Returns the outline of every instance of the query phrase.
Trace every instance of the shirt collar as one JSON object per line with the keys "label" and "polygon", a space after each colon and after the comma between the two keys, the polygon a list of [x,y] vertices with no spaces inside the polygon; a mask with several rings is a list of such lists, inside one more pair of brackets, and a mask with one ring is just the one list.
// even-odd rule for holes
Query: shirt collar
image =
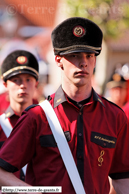
{"label": "shirt collar", "polygon": [[54,108],[58,106],[58,105],[63,103],[63,102],[67,101],[65,94],[61,86],[60,86],[56,92],[55,94],[54,103]]}
{"label": "shirt collar", "polygon": [[12,108],[11,107],[10,105],[5,112],[5,117],[8,118],[9,118],[15,114]]}
{"label": "shirt collar", "polygon": [[[58,105],[62,104],[62,103],[67,101],[67,99],[63,90],[61,86],[60,86],[56,92],[55,94],[54,101],[54,107],[55,109]],[[92,94],[90,102],[91,100],[94,101],[98,101],[99,102],[105,107],[102,101],[98,95],[94,90],[93,88],[92,90]]]}
{"label": "shirt collar", "polygon": [[102,101],[98,94],[94,91],[94,89],[92,89],[93,91],[92,96],[93,94],[93,101],[99,101],[105,108],[105,106]]}

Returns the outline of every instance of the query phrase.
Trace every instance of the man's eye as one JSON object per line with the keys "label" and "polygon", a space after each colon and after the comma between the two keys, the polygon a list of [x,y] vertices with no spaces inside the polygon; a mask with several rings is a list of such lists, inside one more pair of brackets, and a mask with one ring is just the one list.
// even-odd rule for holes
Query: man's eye
{"label": "man's eye", "polygon": [[11,81],[16,82],[18,81],[18,79],[14,79]]}
{"label": "man's eye", "polygon": [[87,54],[87,58],[91,58],[93,56],[89,54],[88,56]]}
{"label": "man's eye", "polygon": [[89,57],[94,57],[94,54],[89,54]]}
{"label": "man's eye", "polygon": [[75,54],[73,54],[72,57],[77,57],[77,55]]}

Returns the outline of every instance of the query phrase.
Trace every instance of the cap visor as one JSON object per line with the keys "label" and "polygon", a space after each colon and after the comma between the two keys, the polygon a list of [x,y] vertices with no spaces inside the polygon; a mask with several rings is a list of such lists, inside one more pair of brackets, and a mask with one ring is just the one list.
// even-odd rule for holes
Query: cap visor
{"label": "cap visor", "polygon": [[70,50],[62,52],[60,52],[60,55],[67,55],[67,54],[80,52],[91,53],[99,54],[100,53],[94,50],[86,49],[77,49],[75,50]]}

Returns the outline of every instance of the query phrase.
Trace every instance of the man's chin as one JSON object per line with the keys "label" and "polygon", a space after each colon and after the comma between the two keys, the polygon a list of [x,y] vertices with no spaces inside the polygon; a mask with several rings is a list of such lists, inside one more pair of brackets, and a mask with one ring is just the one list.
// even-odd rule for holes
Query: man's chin
{"label": "man's chin", "polygon": [[75,87],[82,87],[86,85],[86,83],[82,82],[78,82],[74,84],[77,86]]}
{"label": "man's chin", "polygon": [[19,99],[18,102],[20,104],[26,104],[27,102],[27,100],[25,99]]}

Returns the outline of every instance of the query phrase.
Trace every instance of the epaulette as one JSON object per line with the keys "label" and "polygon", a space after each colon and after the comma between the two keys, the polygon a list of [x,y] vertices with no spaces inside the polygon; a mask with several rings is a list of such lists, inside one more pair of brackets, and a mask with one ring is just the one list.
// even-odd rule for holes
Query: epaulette
{"label": "epaulette", "polygon": [[124,112],[123,109],[116,104],[106,98],[102,96],[102,98],[114,105],[120,109]]}
{"label": "epaulette", "polygon": [[28,111],[28,110],[37,106],[39,105],[37,104],[33,104],[29,106],[24,110],[27,111]]}

